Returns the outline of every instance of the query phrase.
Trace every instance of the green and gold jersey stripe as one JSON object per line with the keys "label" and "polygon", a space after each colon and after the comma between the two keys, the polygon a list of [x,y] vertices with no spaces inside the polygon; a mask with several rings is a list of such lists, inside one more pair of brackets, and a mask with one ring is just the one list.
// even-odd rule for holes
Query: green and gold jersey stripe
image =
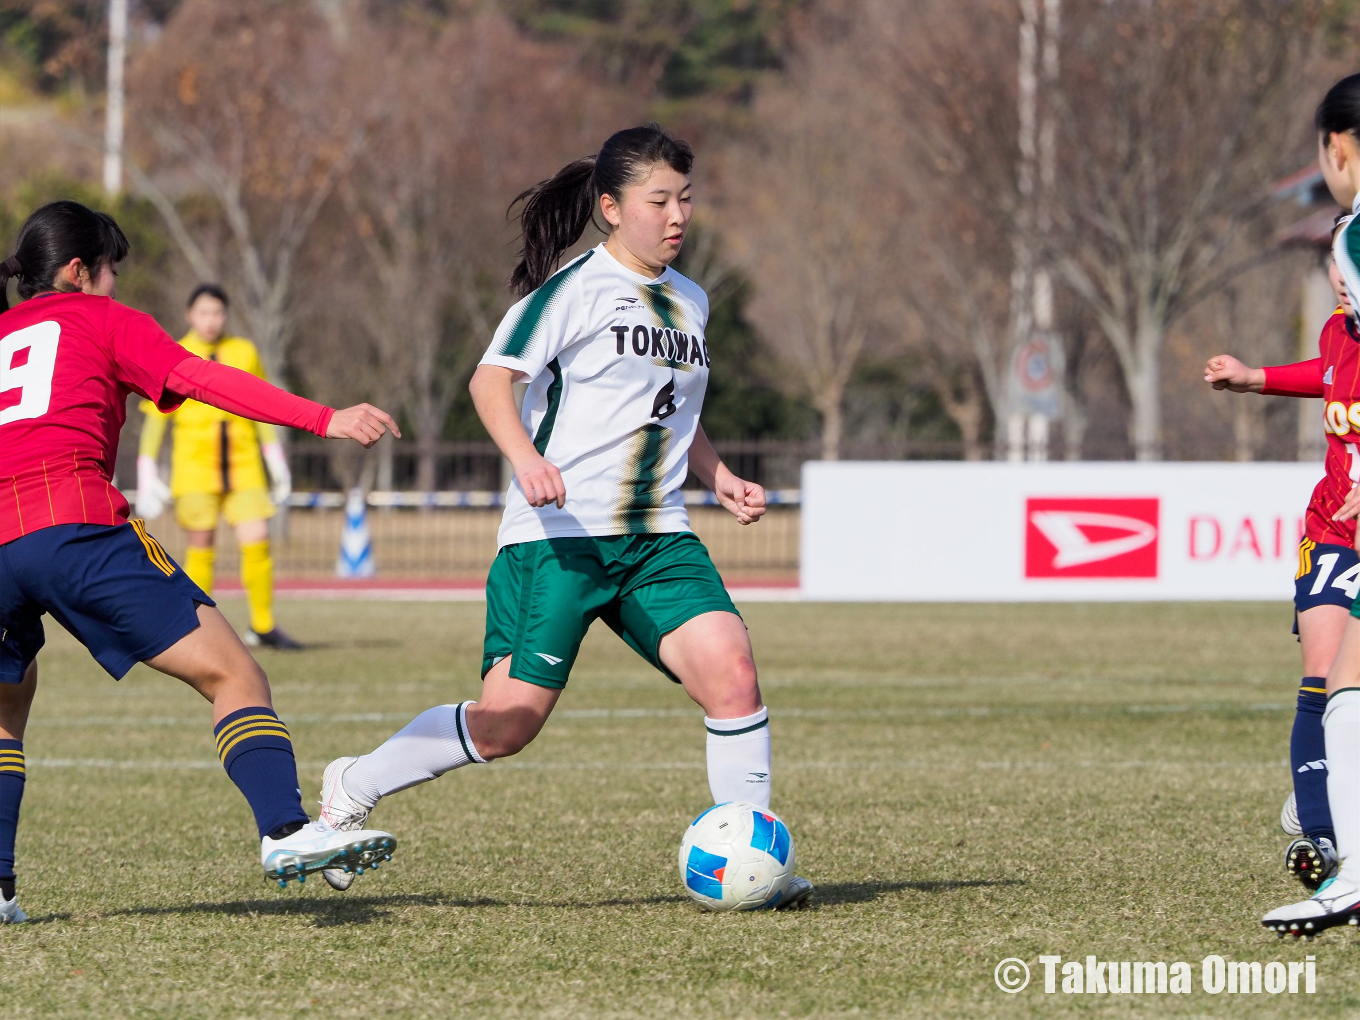
{"label": "green and gold jersey stripe", "polygon": [[540,455],[546,456],[547,447],[552,435],[562,398],[563,382],[561,367],[558,359],[553,359],[547,367],[554,378],[547,392],[547,408],[534,437],[534,445]]}
{"label": "green and gold jersey stripe", "polygon": [[669,283],[645,285],[639,288],[643,301],[662,326],[674,330],[685,329],[679,305],[673,297]]}
{"label": "green and gold jersey stripe", "polygon": [[594,254],[593,250],[552,276],[533,292],[522,308],[519,317],[496,353],[499,357],[523,358],[528,350],[537,340],[547,314],[570,280]]}
{"label": "green and gold jersey stripe", "polygon": [[671,430],[654,423],[647,423],[634,434],[622,473],[621,490],[614,514],[616,527],[625,534],[647,534],[656,526],[663,499],[660,487],[664,462],[671,440]]}

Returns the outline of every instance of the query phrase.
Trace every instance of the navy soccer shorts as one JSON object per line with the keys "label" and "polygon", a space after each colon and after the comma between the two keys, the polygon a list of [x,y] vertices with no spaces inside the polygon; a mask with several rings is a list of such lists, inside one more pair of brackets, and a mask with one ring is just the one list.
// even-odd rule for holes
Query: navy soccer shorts
{"label": "navy soccer shorts", "polygon": [[1299,545],[1299,560],[1295,584],[1295,612],[1302,612],[1320,605],[1335,605],[1350,610],[1360,591],[1360,556],[1354,548],[1339,544],[1317,543],[1305,537]]}
{"label": "navy soccer shorts", "polygon": [[120,680],[134,664],[160,654],[198,626],[197,605],[215,605],[212,599],[190,580],[137,520],[119,525],[66,524],[45,528],[0,546],[0,683],[19,683],[45,641],[41,617],[46,611],[77,638],[112,677]]}

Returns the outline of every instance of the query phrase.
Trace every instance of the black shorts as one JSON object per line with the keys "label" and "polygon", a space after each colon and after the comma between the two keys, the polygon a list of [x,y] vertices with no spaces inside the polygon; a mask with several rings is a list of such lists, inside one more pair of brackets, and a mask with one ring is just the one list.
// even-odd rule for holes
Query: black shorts
{"label": "black shorts", "polygon": [[53,525],[0,546],[0,683],[19,683],[45,641],[41,615],[48,612],[87,648],[103,668],[118,680],[136,663],[160,654],[198,626],[197,605],[216,605],[167,555],[139,520],[116,526],[81,524]]}

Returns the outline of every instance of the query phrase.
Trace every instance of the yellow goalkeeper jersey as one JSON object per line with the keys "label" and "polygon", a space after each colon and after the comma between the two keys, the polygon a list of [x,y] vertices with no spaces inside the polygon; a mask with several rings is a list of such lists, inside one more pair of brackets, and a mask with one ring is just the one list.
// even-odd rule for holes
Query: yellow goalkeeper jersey
{"label": "yellow goalkeeper jersey", "polygon": [[[261,444],[277,439],[273,425],[257,423],[195,400],[186,400],[176,411],[164,415],[146,400],[140,406],[145,415],[139,453],[158,459],[167,424],[173,423],[171,494],[220,493],[269,487],[261,453]],[[256,346],[250,340],[227,335],[210,344],[192,330],[179,342],[194,354],[252,374],[262,379],[266,377]]]}

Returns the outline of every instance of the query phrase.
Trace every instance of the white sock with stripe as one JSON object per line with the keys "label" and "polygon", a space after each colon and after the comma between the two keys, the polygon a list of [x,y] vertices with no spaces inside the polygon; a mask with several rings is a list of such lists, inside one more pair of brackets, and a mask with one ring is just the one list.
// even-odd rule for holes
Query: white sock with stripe
{"label": "white sock with stripe", "polygon": [[484,763],[468,733],[465,716],[467,707],[475,702],[468,701],[460,704],[436,706],[423,712],[371,753],[359,757],[344,773],[342,783],[346,794],[363,805],[371,807],[382,797],[431,780],[447,772],[473,762]]}
{"label": "white sock with stripe", "polygon": [[707,764],[710,789],[715,803],[743,801],[768,809],[770,804],[771,745],[767,709],[763,707],[753,714],[735,719],[715,719],[704,717],[707,734]]}
{"label": "white sock with stripe", "polygon": [[1323,716],[1323,723],[1328,770],[1327,787],[1338,852],[1342,860],[1341,876],[1352,883],[1360,884],[1360,689],[1344,689],[1329,697]]}

